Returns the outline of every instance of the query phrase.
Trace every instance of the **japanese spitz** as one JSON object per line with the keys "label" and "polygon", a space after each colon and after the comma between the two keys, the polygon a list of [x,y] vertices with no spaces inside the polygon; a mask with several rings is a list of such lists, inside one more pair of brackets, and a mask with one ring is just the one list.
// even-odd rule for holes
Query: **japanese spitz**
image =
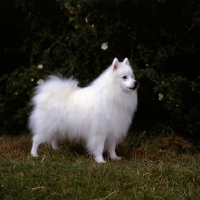
{"label": "japanese spitz", "polygon": [[119,62],[117,58],[115,58],[111,66],[106,69],[101,75],[88,86],[83,88],[78,87],[78,82],[72,78],[66,79],[55,76],[49,76],[47,80],[41,85],[37,86],[32,101],[34,107],[29,119],[29,127],[32,133],[32,143],[31,156],[37,156],[37,150],[39,145],[43,143],[47,143],[51,144],[53,149],[57,149],[59,141],[65,139],[82,141],[84,142],[88,152],[93,156],[95,161],[99,163],[105,162],[102,153],[107,151],[111,159],[115,160],[119,160],[122,158],[117,156],[115,150],[116,146],[126,135],[137,107],[137,89],[138,83],[135,79],[135,77],[127,57],[123,62]]}

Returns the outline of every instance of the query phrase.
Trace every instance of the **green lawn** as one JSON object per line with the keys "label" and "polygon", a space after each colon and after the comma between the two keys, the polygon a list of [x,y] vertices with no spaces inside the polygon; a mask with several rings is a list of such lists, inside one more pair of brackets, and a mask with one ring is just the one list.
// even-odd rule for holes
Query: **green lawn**
{"label": "green lawn", "polygon": [[78,145],[68,145],[68,143],[61,144],[58,151],[54,151],[49,146],[44,145],[39,148],[39,158],[34,158],[30,157],[31,141],[30,135],[22,135],[15,137],[0,137],[0,199],[10,200],[11,199],[27,200],[46,199],[50,200],[61,199],[108,199],[119,200],[132,199],[170,199],[168,200],[177,199],[192,199],[196,200],[200,199],[200,154],[194,150],[189,142],[177,137],[171,140],[167,138],[161,137],[156,138],[144,136],[136,138],[134,142],[127,138],[117,149],[118,154],[124,157],[123,161],[110,161],[107,157],[107,163],[103,164],[96,164],[91,157],[85,153],[84,149]]}

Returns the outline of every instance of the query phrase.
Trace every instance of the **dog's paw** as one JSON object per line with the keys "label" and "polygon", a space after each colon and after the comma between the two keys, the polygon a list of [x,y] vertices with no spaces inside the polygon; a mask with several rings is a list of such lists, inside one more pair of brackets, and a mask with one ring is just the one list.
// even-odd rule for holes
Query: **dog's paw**
{"label": "dog's paw", "polygon": [[106,161],[104,160],[102,161],[96,163],[106,163]]}
{"label": "dog's paw", "polygon": [[31,156],[36,158],[37,156],[38,158],[38,154],[35,154],[31,153]]}
{"label": "dog's paw", "polygon": [[103,158],[102,156],[96,156],[95,159],[96,162],[99,163],[106,163],[106,162]]}
{"label": "dog's paw", "polygon": [[117,161],[122,160],[122,157],[117,156],[115,157],[111,157],[112,160]]}

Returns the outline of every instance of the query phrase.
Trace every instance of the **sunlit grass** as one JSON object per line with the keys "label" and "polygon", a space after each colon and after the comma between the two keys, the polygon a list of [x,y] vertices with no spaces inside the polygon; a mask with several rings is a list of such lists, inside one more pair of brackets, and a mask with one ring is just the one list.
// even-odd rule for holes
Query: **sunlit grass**
{"label": "sunlit grass", "polygon": [[161,137],[150,137],[144,136],[126,139],[117,149],[118,154],[124,158],[123,161],[117,162],[111,161],[106,157],[107,163],[103,164],[98,164],[94,162],[91,156],[87,155],[84,149],[79,145],[65,143],[61,144],[58,151],[54,151],[49,146],[44,145],[39,148],[39,158],[32,158],[30,155],[31,142],[30,135],[23,135],[15,137],[1,137],[0,142],[0,199],[8,200],[13,199],[79,199],[149,199],[200,199],[200,154],[194,150],[191,144],[181,138],[176,137],[172,139]]}

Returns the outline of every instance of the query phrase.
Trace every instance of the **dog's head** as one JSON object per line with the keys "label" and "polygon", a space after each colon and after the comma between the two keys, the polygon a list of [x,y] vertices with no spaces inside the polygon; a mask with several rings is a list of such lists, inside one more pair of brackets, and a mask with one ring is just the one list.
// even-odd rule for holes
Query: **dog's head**
{"label": "dog's head", "polygon": [[125,58],[123,62],[119,62],[117,58],[116,57],[113,61],[112,66],[113,71],[115,74],[115,80],[119,86],[120,86],[123,91],[128,92],[134,91],[136,90],[138,86],[138,82],[135,78],[133,71],[127,58]]}

